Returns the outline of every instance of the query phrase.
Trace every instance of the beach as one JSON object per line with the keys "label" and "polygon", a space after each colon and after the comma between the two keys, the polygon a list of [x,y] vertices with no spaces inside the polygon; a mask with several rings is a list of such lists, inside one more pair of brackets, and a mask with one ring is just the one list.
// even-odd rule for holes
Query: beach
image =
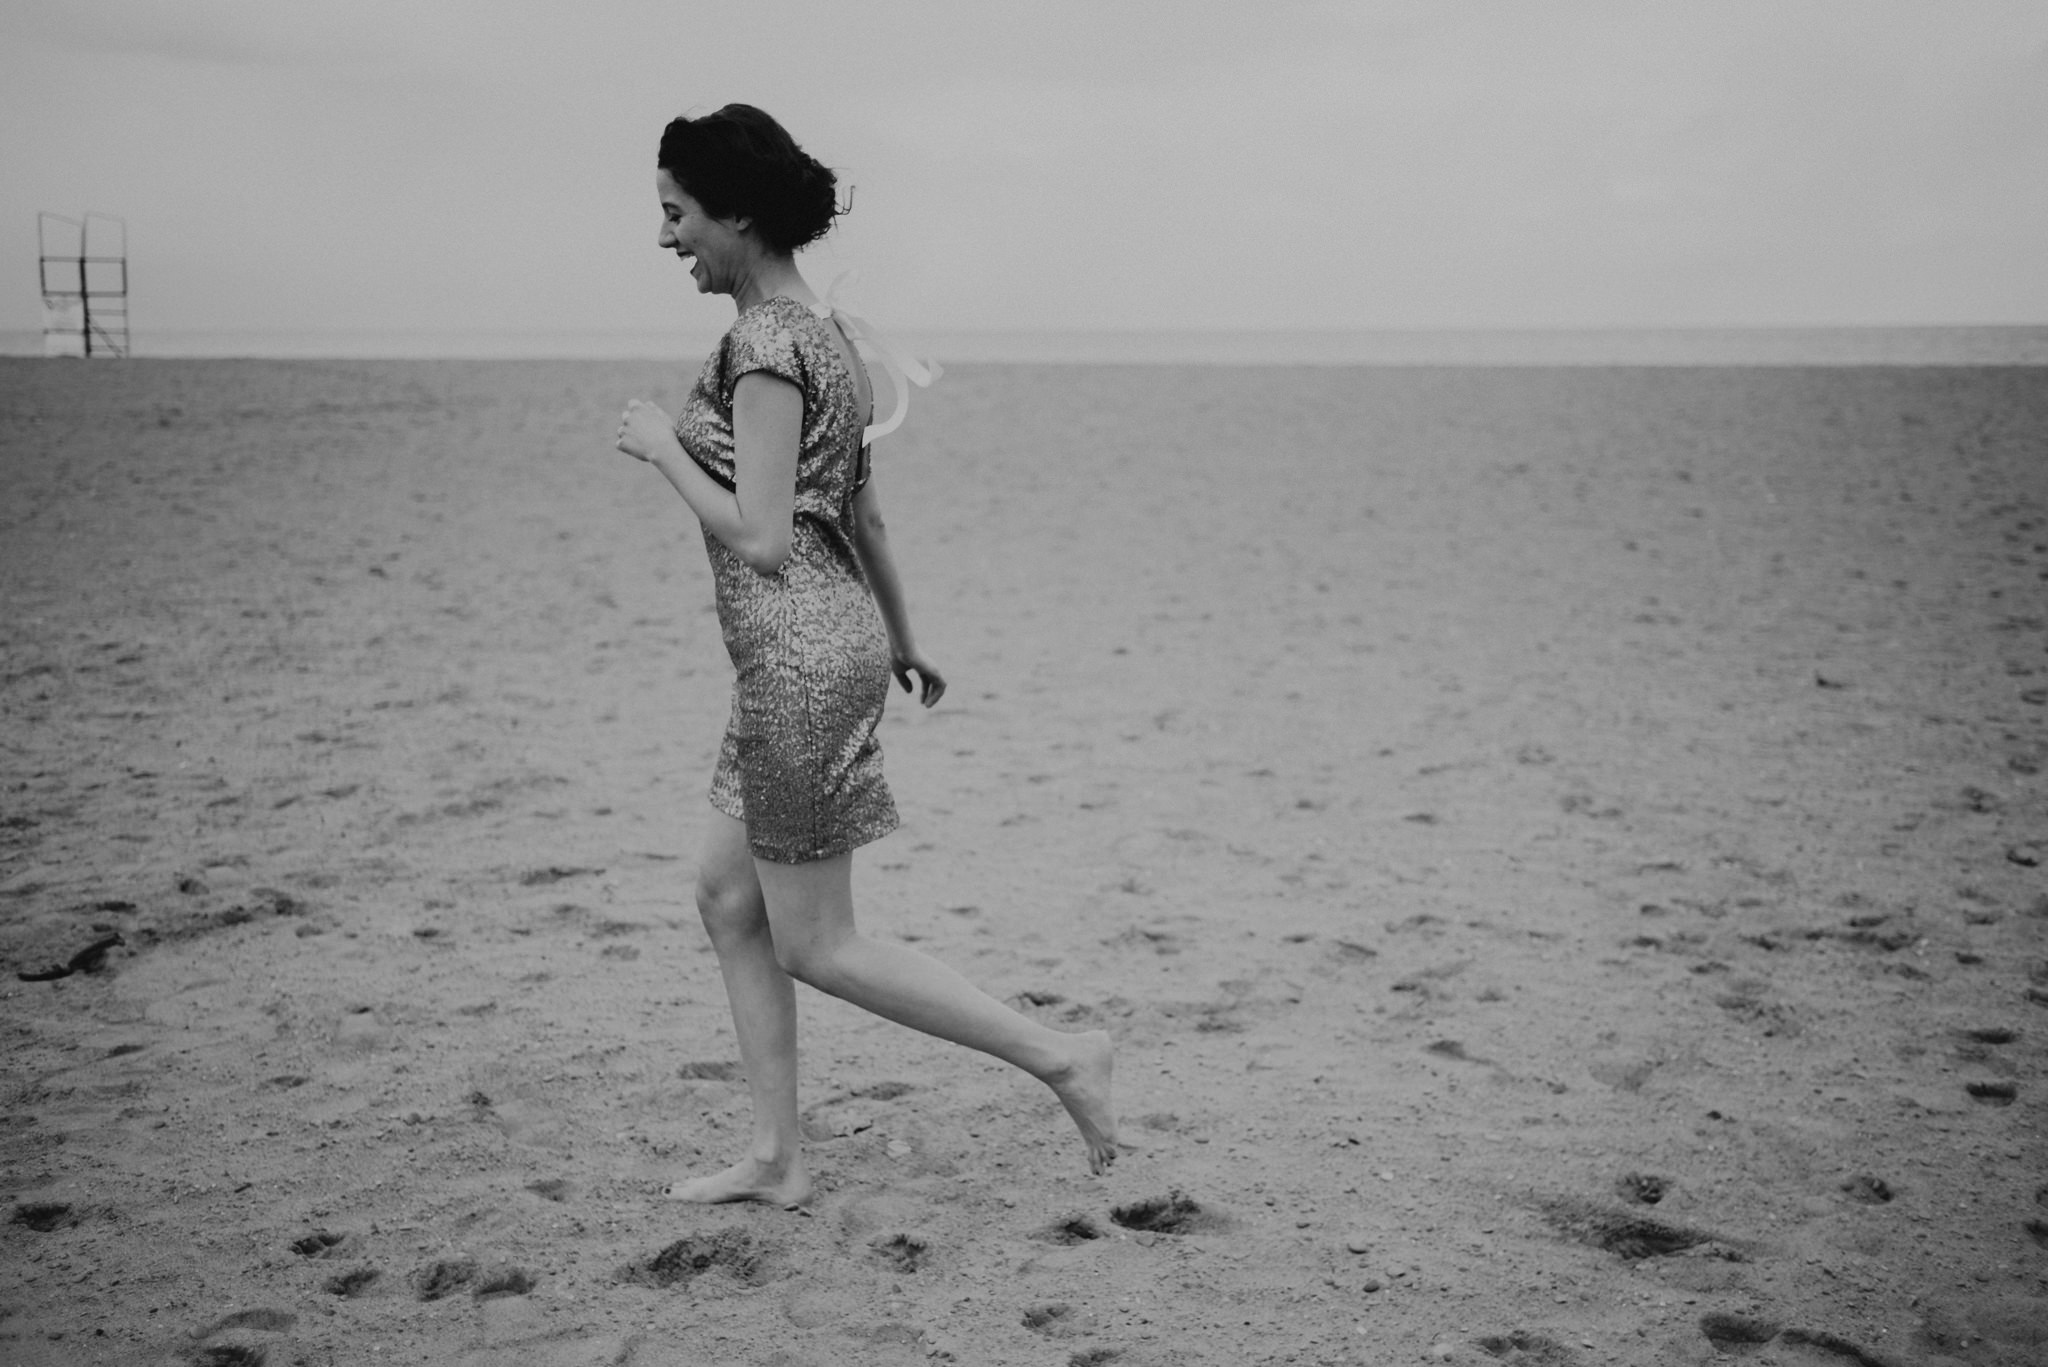
{"label": "beach", "polygon": [[691,368],[632,361],[0,361],[0,1083],[0,1361],[23,1364],[1107,1364],[2031,1364],[2048,1354],[2048,368],[956,365],[875,458],[919,637],[950,685],[929,713],[895,695],[881,738],[904,828],[855,858],[863,929],[915,943],[1048,1023],[1114,1034],[1123,1155],[1097,1180],[1054,1097],[1026,1076],[800,988],[804,1115],[819,1192],[805,1211],[664,1203],[661,1184],[737,1157],[750,1116],[720,980],[692,901],[695,850],[730,687],[698,528],[663,480],[609,447],[625,399],[679,406]]}

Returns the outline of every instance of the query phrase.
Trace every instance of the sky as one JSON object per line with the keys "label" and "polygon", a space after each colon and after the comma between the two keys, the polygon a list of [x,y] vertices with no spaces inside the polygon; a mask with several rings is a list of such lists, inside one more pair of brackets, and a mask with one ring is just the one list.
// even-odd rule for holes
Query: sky
{"label": "sky", "polygon": [[727,300],[699,298],[679,262],[656,248],[655,147],[667,119],[741,100],[767,109],[851,188],[854,211],[800,261],[815,286],[855,270],[846,298],[875,320],[921,329],[1638,328],[2048,323],[2048,0],[1543,0],[1031,0],[764,0],[716,5],[630,0],[7,0],[0,8],[0,329],[39,329],[35,213],[98,210],[126,218],[135,329],[703,330],[730,317]]}

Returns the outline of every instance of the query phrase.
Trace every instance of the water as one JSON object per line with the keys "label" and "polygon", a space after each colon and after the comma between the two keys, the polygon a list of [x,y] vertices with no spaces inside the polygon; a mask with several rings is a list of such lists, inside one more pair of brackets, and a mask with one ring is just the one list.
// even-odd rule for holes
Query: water
{"label": "water", "polygon": [[[948,362],[1124,364],[1562,366],[1611,365],[2048,365],[2048,326],[1801,328],[1744,329],[1079,331],[903,330],[900,338],[917,353]],[[137,331],[133,354],[144,357],[656,359],[694,362],[716,342],[717,330],[699,327],[657,331],[579,330],[536,332],[361,330],[245,331],[213,330]],[[39,331],[0,331],[0,355],[41,355]]]}

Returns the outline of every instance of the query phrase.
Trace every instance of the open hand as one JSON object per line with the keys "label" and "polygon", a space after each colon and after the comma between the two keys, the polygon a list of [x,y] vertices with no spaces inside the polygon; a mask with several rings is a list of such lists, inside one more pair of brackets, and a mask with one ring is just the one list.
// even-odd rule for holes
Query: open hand
{"label": "open hand", "polygon": [[642,400],[634,399],[627,404],[620,421],[615,444],[619,450],[638,460],[647,461],[674,448],[677,444],[673,428],[673,421],[663,409]]}
{"label": "open hand", "polygon": [[912,692],[911,674],[917,674],[919,683],[917,689],[920,704],[928,708],[936,704],[943,695],[946,685],[942,676],[929,661],[914,649],[892,655],[892,671],[897,681],[906,692]]}

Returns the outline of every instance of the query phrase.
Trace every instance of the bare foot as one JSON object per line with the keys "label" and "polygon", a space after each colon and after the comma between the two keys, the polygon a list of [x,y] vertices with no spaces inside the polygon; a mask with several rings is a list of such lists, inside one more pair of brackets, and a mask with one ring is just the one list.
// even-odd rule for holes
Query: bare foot
{"label": "bare foot", "polygon": [[706,1176],[672,1183],[661,1189],[666,1199],[699,1204],[755,1201],[787,1208],[801,1205],[811,1197],[811,1182],[801,1163],[771,1164],[749,1157],[720,1172]]}
{"label": "bare foot", "polygon": [[1115,1111],[1112,1100],[1113,1044],[1107,1032],[1097,1031],[1072,1036],[1074,1055],[1065,1073],[1045,1079],[1060,1099],[1080,1131],[1086,1145],[1091,1173],[1099,1175],[1107,1171],[1117,1156]]}

